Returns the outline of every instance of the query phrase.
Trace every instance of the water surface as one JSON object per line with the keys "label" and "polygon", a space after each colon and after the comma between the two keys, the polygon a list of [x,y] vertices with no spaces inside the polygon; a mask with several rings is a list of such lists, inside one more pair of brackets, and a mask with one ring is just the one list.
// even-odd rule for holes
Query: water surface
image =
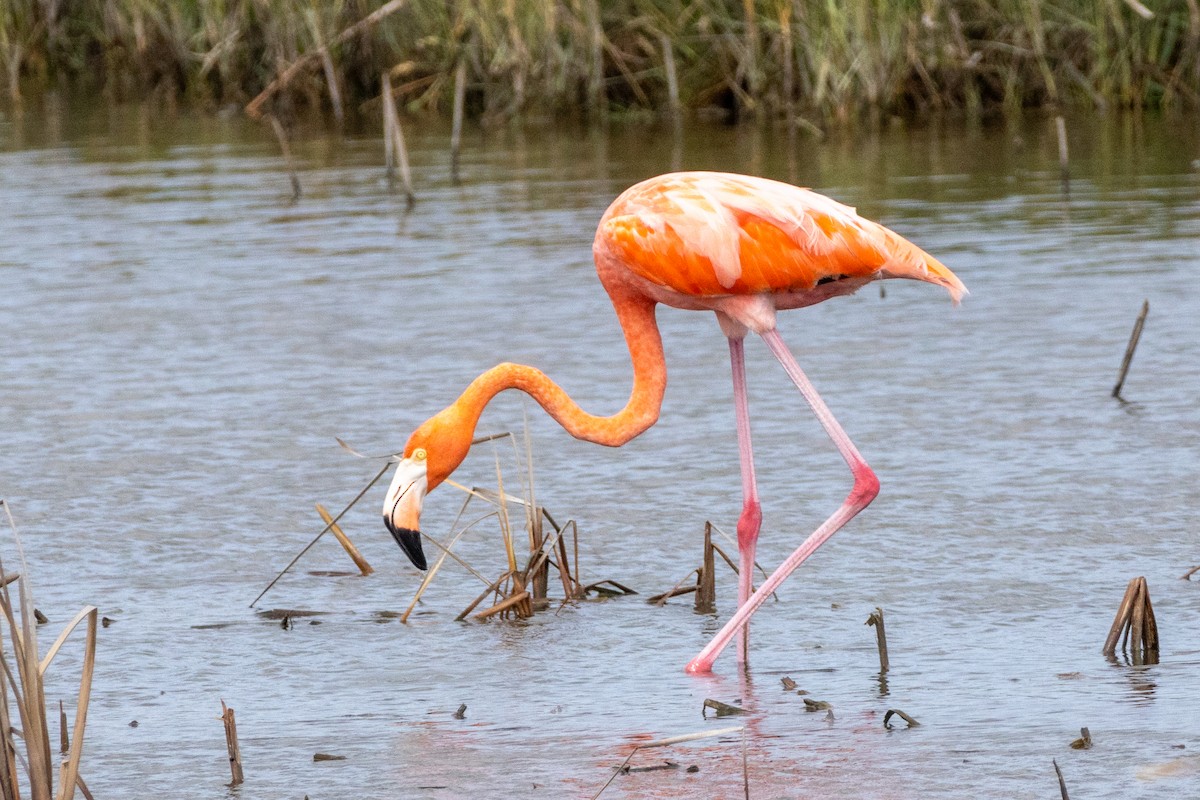
{"label": "water surface", "polygon": [[[1055,758],[1074,797],[1181,797],[1199,784],[1200,586],[1177,578],[1195,562],[1200,493],[1200,290],[1200,137],[1188,119],[1072,119],[1070,196],[1063,196],[1052,124],[1039,119],[988,129],[948,125],[793,140],[774,130],[728,128],[493,131],[469,137],[461,187],[450,183],[444,131],[408,130],[419,202],[410,214],[387,186],[378,137],[302,135],[296,145],[304,196],[295,204],[271,138],[241,120],[166,118],[124,108],[100,115],[40,113],[0,118],[0,419],[5,420],[0,489],[19,521],[39,606],[57,627],[87,602],[115,621],[102,631],[83,773],[96,796],[397,797],[592,796],[637,740],[729,726],[700,714],[705,697],[743,704],[752,797],[1043,798],[1056,793]],[[732,608],[733,576],[720,573],[718,616],[694,614],[686,597],[655,609],[643,597],[668,589],[698,563],[705,519],[732,531],[741,504],[726,345],[710,314],[660,311],[671,378],[659,425],[618,451],[573,441],[515,392],[498,397],[480,431],[531,430],[538,498],[558,518],[578,519],[583,575],[632,585],[642,596],[578,604],[522,622],[454,623],[481,586],[460,569],[446,568],[407,625],[398,622],[420,579],[378,523],[379,486],[343,522],[378,572],[369,578],[309,574],[351,567],[333,540],[320,542],[259,606],[327,611],[285,630],[247,605],[320,527],[312,504],[341,508],[378,469],[338,449],[336,435],[372,453],[399,449],[412,427],[453,399],[474,375],[503,359],[539,365],[590,411],[613,413],[628,397],[629,367],[619,329],[590,263],[590,237],[606,204],[633,181],[674,168],[739,170],[813,186],[902,232],[952,266],[972,292],[957,310],[936,287],[901,281],[780,317],[782,334],[883,482],[881,497],[802,568],[755,618],[751,674],[740,679],[728,653],[710,679],[681,671]],[[851,481],[844,464],[764,347],[747,345],[764,526],[759,559],[776,564],[839,504]],[[603,797],[741,797],[741,740],[735,737],[639,754],[633,763],[699,767],[620,776]],[[1127,580],[1147,576],[1164,646],[1158,666],[1111,665],[1098,653]],[[229,791],[219,700],[236,707],[248,782]],[[1152,308],[1121,404],[1108,395],[1142,299]],[[448,487],[428,498],[425,529],[443,536],[464,498]],[[494,485],[496,447],[479,446],[455,477],[469,485]],[[493,526],[465,544],[472,562],[498,575],[504,558]],[[881,680],[868,613],[885,608],[893,669]],[[831,721],[779,687],[784,674],[835,710]],[[47,700],[69,697],[74,655],[62,657]],[[885,731],[886,709],[905,709],[921,727]],[[1094,749],[1070,750],[1081,725],[1091,728]],[[313,763],[313,752],[344,754],[346,761]]]}

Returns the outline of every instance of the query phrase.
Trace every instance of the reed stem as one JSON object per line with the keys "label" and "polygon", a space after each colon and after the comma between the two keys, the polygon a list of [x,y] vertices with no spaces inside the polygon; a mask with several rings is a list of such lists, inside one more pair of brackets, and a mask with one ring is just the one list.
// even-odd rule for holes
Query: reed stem
{"label": "reed stem", "polygon": [[880,664],[880,674],[889,672],[889,661],[883,611],[879,606],[869,616],[865,624],[875,627]]}
{"label": "reed stem", "polygon": [[1118,379],[1112,391],[1112,397],[1120,399],[1123,386],[1142,332],[1149,308],[1148,300],[1144,300],[1143,306],[1136,320],[1120,367]]}
{"label": "reed stem", "polygon": [[451,180],[456,185],[460,183],[460,159],[462,130],[464,113],[467,70],[467,63],[464,55],[460,54],[455,72],[451,143]]}
{"label": "reed stem", "polygon": [[374,573],[373,569],[346,534],[340,528],[324,506],[318,503],[315,508],[322,519],[353,561],[363,577]]}
{"label": "reed stem", "polygon": [[644,0],[622,3],[597,0],[477,0],[448,4],[443,0],[378,0],[354,2],[174,2],[170,0],[108,0],[102,3],[22,0],[0,15],[0,55],[7,102],[60,85],[79,92],[101,87],[117,101],[152,95],[217,107],[250,95],[245,113],[258,120],[285,96],[289,108],[320,109],[327,91],[338,126],[375,87],[342,77],[379,74],[397,64],[418,77],[398,89],[403,103],[439,112],[449,109],[463,50],[486,96],[481,115],[516,118],[532,104],[551,114],[582,112],[599,121],[611,109],[674,112],[684,106],[722,109],[732,116],[757,108],[774,110],[794,125],[805,113],[832,122],[963,109],[976,118],[986,106],[1011,112],[1037,105],[1060,115],[1068,105],[1162,108],[1200,105],[1200,2],[1187,0],[1151,4],[1137,0],[999,0],[987,3],[836,3],[829,0]]}
{"label": "reed stem", "polygon": [[712,525],[711,521],[706,521],[704,532],[704,542],[703,561],[697,577],[697,587],[694,608],[697,613],[713,613],[715,609],[715,557],[714,546],[711,539]]}
{"label": "reed stem", "polygon": [[238,741],[234,709],[228,707],[222,699],[222,719],[224,726],[228,755],[231,771],[231,786],[236,786],[244,783],[244,776]]}

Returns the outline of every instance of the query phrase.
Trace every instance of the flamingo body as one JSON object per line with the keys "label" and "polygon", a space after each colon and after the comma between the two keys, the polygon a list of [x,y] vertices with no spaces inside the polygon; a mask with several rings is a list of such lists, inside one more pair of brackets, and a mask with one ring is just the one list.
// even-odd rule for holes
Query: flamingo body
{"label": "flamingo body", "polygon": [[606,254],[643,281],[642,290],[661,302],[681,308],[720,308],[723,297],[755,295],[769,298],[775,309],[797,308],[854,291],[871,280],[893,277],[914,278],[944,285],[957,302],[965,290],[960,281],[936,259],[885,227],[857,215],[856,210],[812,191],[767,179],[722,173],[690,172],[659,176],[630,187],[615,200],[600,222],[594,247],[599,259]]}
{"label": "flamingo body", "polygon": [[[514,388],[527,392],[574,437],[601,444],[620,447],[656,422],[666,386],[666,366],[654,310],[659,303],[685,309],[713,311],[729,341],[744,505],[737,525],[740,556],[738,610],[686,669],[691,672],[708,672],[720,651],[737,635],[739,663],[745,663],[749,617],[792,571],[875,497],[879,481],[803,373],[775,328],[775,311],[809,305],[854,291],[877,278],[910,278],[943,286],[956,303],[967,290],[955,275],[933,257],[889,229],[858,216],[855,210],[814,192],[762,178],[722,173],[684,172],[644,180],[622,193],[602,216],[592,248],[598,275],[613,303],[629,349],[634,372],[633,389],[624,408],[609,417],[585,413],[566,392],[535,367],[503,363],[477,377],[455,402],[422,424],[410,437],[384,502],[384,523],[418,568],[425,569],[418,528],[423,496],[448,477],[467,455],[482,410],[497,393]],[[750,583],[762,514],[755,481],[742,342],[748,331],[760,335],[810,406],[849,466],[855,482],[844,503],[795,550],[756,591]]]}

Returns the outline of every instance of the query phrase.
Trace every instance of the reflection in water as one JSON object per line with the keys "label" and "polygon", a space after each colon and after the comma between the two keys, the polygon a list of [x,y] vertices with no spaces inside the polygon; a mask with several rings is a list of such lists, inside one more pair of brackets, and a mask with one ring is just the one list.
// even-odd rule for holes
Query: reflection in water
{"label": "reflection in water", "polygon": [[[912,129],[832,130],[824,140],[767,126],[597,129],[492,131],[463,149],[463,186],[450,185],[446,132],[415,125],[410,137],[418,204],[409,215],[388,188],[377,138],[311,136],[295,144],[305,195],[294,209],[274,141],[240,119],[166,118],[141,110],[43,115],[34,109],[0,122],[1,417],[6,421],[0,488],[21,515],[30,571],[46,614],[92,602],[121,621],[102,632],[84,772],[95,794],[183,796],[222,777],[212,762],[220,698],[237,708],[251,791],[263,796],[484,797],[501,777],[558,796],[591,796],[637,734],[659,739],[727,723],[701,718],[703,699],[740,700],[747,709],[747,766],[753,796],[861,798],[868,763],[872,798],[1034,797],[1045,793],[1048,763],[1080,726],[1091,725],[1105,758],[1059,756],[1073,793],[1119,798],[1141,765],[1170,762],[1174,745],[1196,738],[1198,586],[1173,579],[1188,565],[1200,488],[1200,427],[1196,420],[1200,246],[1200,132],[1185,119],[1071,119],[1072,194],[1061,197],[1053,120],[1012,120],[1006,128],[960,127],[934,119]],[[815,187],[892,226],[949,264],[973,291],[956,312],[904,282],[781,316],[801,362],[883,481],[881,498],[789,581],[755,619],[750,673],[721,660],[713,678],[686,677],[680,669],[730,612],[735,582],[720,575],[716,617],[629,597],[570,606],[524,623],[455,623],[452,618],[479,590],[463,572],[440,574],[407,626],[395,621],[419,583],[365,501],[341,522],[378,571],[370,577],[305,574],[348,568],[336,544],[322,540],[273,591],[272,606],[326,611],[319,625],[248,624],[248,601],[321,526],[312,505],[344,506],[375,468],[344,456],[334,435],[381,452],[460,392],[467,378],[503,359],[537,364],[592,409],[614,410],[627,398],[629,369],[617,325],[595,279],[589,248],[597,217],[619,191],[644,177],[674,168],[746,171]],[[699,552],[705,518],[732,528],[740,503],[727,367],[711,318],[663,309],[660,316],[671,375],[661,422],[618,452],[574,442],[530,408],[539,499],[579,521],[583,577],[612,578],[650,595]],[[764,497],[763,565],[777,563],[846,492],[842,466],[764,351],[747,349]],[[619,777],[604,797],[742,797],[741,741],[685,744],[666,756],[691,767]],[[1104,669],[1097,651],[1112,614],[1093,600],[1119,591],[1132,573],[1153,576],[1164,634],[1159,665]],[[1108,396],[1134,311],[1147,296],[1154,307],[1123,393],[1136,415]],[[875,606],[888,609],[890,669],[883,676],[863,618]],[[526,405],[507,394],[484,418],[480,433],[521,429]],[[432,498],[426,511],[430,530],[448,530],[459,500]],[[467,460],[464,482],[488,486],[495,468],[488,453]],[[880,719],[897,706],[923,725],[887,733]],[[472,563],[502,563],[498,541],[476,543]],[[338,766],[310,761],[333,742],[348,758]],[[804,712],[804,698],[829,701],[836,716]],[[779,689],[785,675],[809,695]]]}

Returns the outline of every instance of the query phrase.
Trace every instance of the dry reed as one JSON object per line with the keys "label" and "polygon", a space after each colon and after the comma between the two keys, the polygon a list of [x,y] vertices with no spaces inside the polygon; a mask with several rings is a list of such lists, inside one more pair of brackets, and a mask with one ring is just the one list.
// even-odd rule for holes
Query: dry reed
{"label": "dry reed", "polygon": [[1158,663],[1159,643],[1157,625],[1145,577],[1136,577],[1129,582],[1102,651],[1105,656],[1113,659],[1119,642],[1123,652],[1129,652],[1134,665]]}
{"label": "dry reed", "polygon": [[218,106],[247,100],[252,117],[265,112],[268,100],[279,114],[295,109],[353,109],[376,94],[374,77],[402,64],[412,79],[397,92],[406,111],[448,112],[469,92],[471,112],[488,121],[527,113],[585,113],[598,118],[614,112],[706,108],[787,118],[790,124],[879,114],[918,114],[956,108],[975,114],[989,108],[1092,106],[1151,107],[1200,106],[1200,2],[1182,0],[1151,10],[1135,0],[953,0],[941,3],[888,3],[877,0],[570,0],[489,0],[449,4],[436,0],[335,0],[317,5],[289,0],[225,3],[196,0],[115,0],[103,3],[60,3],[41,0],[8,0],[0,17],[0,57],[11,101],[53,85],[101,91],[116,99],[153,97]]}
{"label": "dry reed", "polygon": [[[716,531],[727,541],[736,546],[729,534],[710,521],[706,521],[705,526],[701,566],[694,569],[677,582],[671,589],[648,598],[647,602],[661,607],[669,598],[695,592],[694,609],[700,613],[711,613],[715,611],[715,555],[719,555],[736,576],[740,573],[739,567],[722,548],[712,541],[712,532]],[[765,578],[766,572],[756,560],[755,566]],[[692,585],[684,585],[693,575],[697,577]],[[776,595],[772,594],[772,599],[779,600]]]}
{"label": "dry reed", "polygon": [[1148,300],[1145,300],[1133,327],[1129,341],[1121,363],[1118,379],[1112,391],[1112,397],[1121,399],[1121,392],[1125,381],[1148,314]]}
{"label": "dry reed", "polygon": [[244,775],[237,734],[235,715],[234,710],[226,705],[222,699],[221,703],[222,711],[221,718],[223,722],[225,732],[228,756],[231,770],[231,786],[236,786],[244,782]]}
{"label": "dry reed", "polygon": [[1060,791],[1061,800],[1070,800],[1064,777],[1060,767],[1058,765],[1056,759],[1051,759],[1056,773]]}
{"label": "dry reed", "polygon": [[[495,454],[496,488],[468,487],[449,479],[445,483],[467,494],[444,542],[427,535],[427,540],[441,551],[430,566],[407,609],[400,616],[401,622],[406,621],[447,560],[451,558],[486,586],[457,616],[460,621],[473,614],[478,621],[496,616],[525,618],[548,605],[549,570],[557,569],[563,588],[562,603],[581,599],[592,591],[602,594],[634,594],[633,590],[609,580],[585,586],[579,577],[578,527],[573,519],[559,525],[551,514],[537,502],[533,487],[534,463],[532,448],[527,431],[521,449],[514,434],[506,432],[476,439],[474,444],[502,439],[509,439],[522,492],[521,496],[510,494],[505,487],[505,479],[498,450]],[[489,579],[478,569],[453,551],[465,534],[490,519],[496,519],[500,531],[506,567],[496,579]],[[523,509],[523,526],[528,542],[528,555],[518,559],[516,540],[517,527],[510,514],[510,505]],[[476,501],[485,503],[489,510],[462,524]],[[574,558],[567,551],[567,533],[574,539]],[[615,591],[603,589],[602,582],[617,587]],[[476,611],[491,596],[491,605]],[[554,531],[547,535],[546,524]]]}
{"label": "dry reed", "polygon": [[[21,800],[23,785],[34,800],[70,800],[78,787],[86,796],[91,797],[80,774],[85,729],[95,663],[98,611],[94,606],[84,606],[64,628],[44,656],[40,658],[32,595],[19,536],[7,501],[1,500],[22,567],[21,573],[12,581],[0,562],[0,606],[4,619],[0,626],[0,734],[4,751],[0,756],[0,799]],[[66,732],[66,711],[60,707],[59,761],[56,780],[46,709],[45,675],[52,662],[73,631],[85,620],[87,624],[75,711],[75,723],[69,736]],[[8,586],[14,581],[17,586],[17,604],[13,602]],[[20,722],[19,730],[14,722],[12,710],[14,705]],[[19,777],[18,760],[25,769],[24,782]]]}
{"label": "dry reed", "polygon": [[880,671],[881,675],[889,671],[889,661],[883,611],[882,608],[877,607],[869,616],[864,624],[875,627],[877,642],[877,648],[879,653],[880,667]]}
{"label": "dry reed", "polygon": [[375,571],[362,555],[357,548],[332,517],[324,506],[318,503],[315,507],[319,515],[355,564],[363,577],[371,574]]}
{"label": "dry reed", "polygon": [[[325,527],[277,574],[249,605],[252,609],[278,582],[324,535],[328,531],[375,485],[391,467],[393,463],[388,455],[388,459],[375,475],[363,488],[339,513],[326,523]],[[337,439],[340,446],[358,457],[366,457],[350,448],[343,440]]]}
{"label": "dry reed", "polygon": [[383,108],[386,169],[389,183],[394,185],[395,177],[395,168],[398,163],[402,184],[406,199],[407,208],[411,210],[415,204],[415,195],[405,139],[397,110],[389,75],[386,71],[381,78],[382,88],[381,97]]}

